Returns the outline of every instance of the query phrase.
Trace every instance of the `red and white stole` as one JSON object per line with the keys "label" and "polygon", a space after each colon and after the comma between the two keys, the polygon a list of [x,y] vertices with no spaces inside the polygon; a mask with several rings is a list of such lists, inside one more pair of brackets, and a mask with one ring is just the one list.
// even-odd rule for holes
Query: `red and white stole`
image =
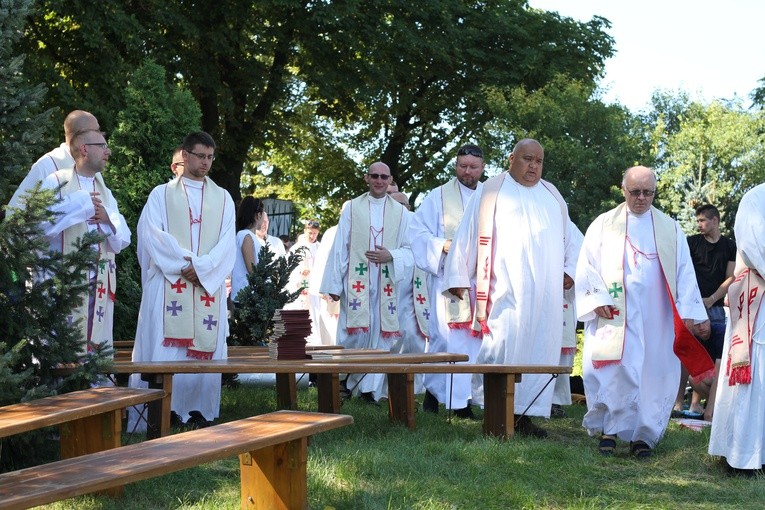
{"label": "red and white stole", "polygon": [[728,294],[731,316],[731,334],[726,371],[730,385],[751,383],[751,362],[750,357],[752,336],[755,321],[760,308],[765,287],[765,281],[756,270],[747,267],[739,273],[728,289]]}
{"label": "red and white stole", "polygon": [[[441,186],[442,208],[442,217],[444,228],[444,237],[447,239],[453,239],[462,218],[464,211],[464,206],[458,180],[457,181],[456,177]],[[449,328],[454,329],[470,329],[472,318],[471,302],[467,295],[462,299],[457,299],[452,296],[445,299],[446,305],[446,315]]]}
{"label": "red and white stole", "polygon": [[[592,362],[594,368],[620,363],[623,355],[626,327],[627,310],[626,305],[626,288],[624,284],[624,259],[627,247],[627,205],[623,203],[605,214],[602,227],[601,276],[613,301],[614,310],[612,319],[599,318],[595,335],[597,341],[593,343]],[[677,233],[674,220],[652,206],[650,211],[658,257],[664,279],[664,284],[672,308],[675,338],[672,349],[694,378],[708,376],[714,365],[705,349],[688,330],[678,313],[675,304],[677,277]]]}
{"label": "red and white stole", "polygon": [[[495,227],[495,213],[498,194],[505,178],[514,179],[508,173],[504,172],[489,179],[484,183],[479,205],[478,228],[478,237],[476,279],[476,307],[471,328],[474,335],[485,334],[489,332],[486,321],[489,307],[488,299],[493,263],[493,238]],[[568,217],[567,205],[558,190],[550,183],[544,180],[538,181],[556,200],[560,206],[565,246],[565,233],[567,229]]]}
{"label": "red and white stole", "polygon": [[[164,346],[187,347],[187,357],[201,359],[211,359],[217,345],[218,329],[222,327],[221,320],[228,320],[219,316],[221,293],[219,288],[209,295],[203,287],[195,288],[191,282],[180,276],[176,281],[165,280],[163,312],[164,324]],[[197,254],[202,255],[209,253],[219,240],[225,206],[225,191],[208,178],[205,178],[202,193],[202,209],[199,239]],[[169,232],[178,242],[181,248],[192,250],[192,222],[191,213],[183,178],[176,178],[166,185],[165,197],[167,213],[166,223]]]}
{"label": "red and white stole", "polygon": [[577,341],[576,330],[577,320],[575,311],[574,288],[564,290],[563,311],[563,325],[561,351],[561,355],[571,355],[576,354],[577,348]]}
{"label": "red and white stole", "polygon": [[[365,193],[350,202],[351,226],[347,291],[347,301],[346,326],[349,334],[368,332],[370,323],[370,306],[369,285],[370,271],[369,262],[365,254],[370,248],[370,239],[376,239],[374,243],[390,249],[395,248],[404,210],[403,206],[386,195],[383,213],[383,232],[376,234],[382,238],[377,240],[371,228],[369,194]],[[393,271],[393,262],[380,264],[378,275],[378,286],[380,298],[380,309],[374,312],[380,315],[381,331],[382,337],[394,337],[401,336],[398,318],[398,297]]]}
{"label": "red and white stole", "polygon": [[[83,345],[82,353],[90,352],[95,344],[99,344],[105,342],[110,343],[111,333],[104,330],[105,316],[109,299],[114,302],[116,290],[115,257],[113,252],[107,250],[106,239],[97,245],[98,253],[98,264],[95,276],[95,287],[89,287],[89,293],[77,307],[73,308],[70,322],[75,323],[79,320],[79,328],[83,337],[86,341]],[[62,234],[62,242],[61,251],[66,254],[74,251],[73,243],[90,231],[88,223],[82,222],[65,229]],[[55,175],[59,184],[64,183],[60,190],[60,198],[81,189],[79,180],[74,168],[55,171]],[[116,203],[106,187],[100,172],[94,176],[94,190],[84,190],[97,192],[105,207],[112,209],[116,209]],[[89,317],[90,301],[94,301],[93,316]],[[93,321],[88,336],[88,321]],[[99,224],[98,231],[102,231]]]}

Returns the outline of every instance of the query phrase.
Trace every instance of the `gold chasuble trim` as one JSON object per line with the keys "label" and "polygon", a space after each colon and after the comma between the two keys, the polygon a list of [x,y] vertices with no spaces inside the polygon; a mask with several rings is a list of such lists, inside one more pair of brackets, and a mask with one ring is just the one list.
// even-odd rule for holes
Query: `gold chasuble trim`
{"label": "gold chasuble trim", "polygon": [[[195,287],[191,282],[179,275],[175,281],[165,280],[164,291],[163,317],[164,339],[163,346],[187,347],[187,357],[199,359],[211,359],[217,344],[218,331],[224,318],[219,317],[221,293],[219,288],[211,295],[202,287]],[[225,191],[206,177],[202,189],[202,210],[200,226],[200,236],[197,255],[204,255],[210,252],[219,240],[225,206]],[[167,184],[165,194],[168,232],[177,240],[181,248],[191,251],[192,242],[191,215],[186,191],[182,178],[177,178]]]}
{"label": "gold chasuble trim", "polygon": [[[72,310],[72,314],[68,318],[69,324],[77,324],[85,341],[81,353],[92,352],[94,344],[101,344],[108,341],[104,336],[104,323],[108,300],[114,301],[116,291],[115,254],[107,250],[106,239],[98,244],[98,263],[95,277],[88,287],[88,294],[79,305]],[[87,222],[82,222],[65,229],[62,234],[62,241],[61,252],[67,254],[74,251],[74,243],[90,231]],[[79,180],[73,168],[55,171],[59,185],[63,184],[58,193],[61,198],[81,189]],[[116,209],[116,203],[106,187],[101,174],[97,173],[94,178],[94,187],[107,208]],[[88,336],[88,326],[91,302],[94,302],[92,324]],[[98,232],[103,233],[99,224]]]}
{"label": "gold chasuble trim", "polygon": [[[346,302],[346,327],[349,334],[369,332],[370,323],[370,305],[369,288],[370,268],[365,253],[369,248],[372,234],[370,216],[370,202],[368,192],[350,201],[351,228]],[[396,337],[401,336],[398,318],[398,296],[393,271],[393,262],[380,264],[378,279],[380,302],[380,309],[376,311],[380,318],[382,337]],[[386,247],[396,246],[397,238],[403,215],[404,207],[386,196],[383,213],[382,245]]]}

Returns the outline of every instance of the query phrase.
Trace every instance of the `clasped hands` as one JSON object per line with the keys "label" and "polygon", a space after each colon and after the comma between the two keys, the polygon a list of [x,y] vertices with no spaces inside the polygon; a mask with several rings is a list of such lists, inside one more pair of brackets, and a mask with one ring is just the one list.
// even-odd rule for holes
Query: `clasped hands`
{"label": "clasped hands", "polygon": [[192,262],[192,258],[187,256],[183,257],[189,263],[186,267],[181,270],[181,274],[184,278],[192,283],[196,287],[201,286],[201,283]]}

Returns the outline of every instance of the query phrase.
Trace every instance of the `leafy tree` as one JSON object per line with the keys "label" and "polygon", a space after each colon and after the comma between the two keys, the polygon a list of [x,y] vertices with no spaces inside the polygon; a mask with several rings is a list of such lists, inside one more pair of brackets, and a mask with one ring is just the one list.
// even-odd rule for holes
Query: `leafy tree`
{"label": "leafy tree", "polygon": [[507,140],[507,145],[502,145],[504,158],[496,163],[507,169],[506,155],[512,150],[511,142],[527,137],[538,139],[545,149],[544,178],[556,185],[568,204],[572,221],[584,230],[597,215],[621,201],[618,191],[624,169],[639,162],[648,165],[649,149],[641,132],[643,125],[625,108],[619,105],[607,105],[598,99],[594,87],[561,75],[534,92],[518,87],[510,95],[496,94],[493,107],[497,112],[497,120],[492,123],[494,140]]}
{"label": "leafy tree", "polygon": [[[281,167],[291,180],[293,171],[307,171],[311,180],[295,178],[299,197],[320,201],[299,186],[321,180],[323,197],[331,193],[336,204],[360,191],[361,183],[347,180],[349,169],[359,171],[354,161],[385,160],[401,184],[415,192],[434,187],[453,148],[464,139],[483,139],[483,126],[493,116],[486,107],[485,86],[514,88],[522,83],[533,91],[561,72],[590,83],[601,74],[604,60],[612,53],[612,40],[604,31],[609,22],[599,17],[585,24],[547,12],[531,9],[521,0],[447,0],[367,2],[359,0],[308,2],[304,0],[265,0],[250,3],[226,1],[200,5],[180,0],[106,0],[95,6],[84,0],[40,0],[41,10],[33,18],[24,42],[35,54],[29,65],[42,80],[54,84],[54,104],[77,103],[95,112],[108,131],[123,103],[119,81],[148,55],[163,63],[175,79],[186,84],[202,110],[202,128],[211,133],[219,144],[219,159],[211,175],[238,200],[241,174],[247,161],[270,161],[272,151],[288,152],[291,146],[312,156],[301,164],[295,156],[286,153]],[[315,120],[303,133],[299,127],[313,115]],[[332,136],[320,140],[322,130]]]}
{"label": "leafy tree", "polygon": [[[709,104],[688,101],[682,109],[675,110],[676,129],[670,130],[671,125],[660,121],[653,129],[654,149],[660,156],[657,171],[659,177],[657,202],[664,210],[678,219],[687,233],[695,232],[695,208],[707,202],[716,205],[720,211],[725,227],[730,228],[739,200],[747,190],[765,179],[765,113],[759,110],[751,111],[743,109],[740,101],[729,102],[715,101]],[[655,117],[662,120],[669,116],[661,112]]]}
{"label": "leafy tree", "polygon": [[[127,77],[125,91],[125,105],[117,117],[117,125],[109,140],[112,153],[109,164],[104,172],[104,178],[112,190],[120,209],[134,235],[137,231],[137,223],[150,191],[155,187],[168,181],[172,174],[169,168],[173,151],[188,133],[199,129],[200,115],[199,107],[188,90],[168,83],[165,69],[151,60],[147,60]],[[115,321],[114,339],[132,339],[135,334],[141,293],[140,269],[138,265],[135,248],[138,241],[134,236],[131,248],[124,250],[117,256],[118,276],[115,311],[121,320]]]}
{"label": "leafy tree", "polygon": [[259,250],[258,263],[254,265],[253,270],[248,276],[248,285],[241,289],[236,297],[238,302],[231,315],[229,345],[265,345],[273,329],[273,316],[275,311],[284,307],[284,305],[293,301],[299,296],[302,288],[292,292],[285,290],[291,274],[299,265],[303,258],[303,249],[290,253],[285,257],[275,257],[266,244]]}
{"label": "leafy tree", "polygon": [[[22,72],[25,56],[14,52],[14,44],[21,36],[25,18],[29,12],[33,2],[29,0],[0,0],[0,159],[3,163],[0,169],[0,205],[7,204],[15,190],[15,185],[22,180],[34,159],[45,151],[47,141],[43,134],[52,114],[52,110],[42,111],[40,106],[45,92],[44,85],[31,83]],[[4,216],[4,212],[0,212],[0,220]]]}

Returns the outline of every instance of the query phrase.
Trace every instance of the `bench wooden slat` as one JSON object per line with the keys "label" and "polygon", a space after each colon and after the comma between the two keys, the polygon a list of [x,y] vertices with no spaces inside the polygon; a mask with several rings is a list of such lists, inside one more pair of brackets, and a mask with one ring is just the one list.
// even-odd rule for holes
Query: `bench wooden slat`
{"label": "bench wooden slat", "polygon": [[134,388],[110,387],[103,387],[69,393],[18,404],[11,405],[0,408],[0,437],[3,437],[93,416],[162,398],[166,394],[161,390],[154,390]]}
{"label": "bench wooden slat", "polygon": [[[295,495],[290,495],[292,483],[278,480],[288,468],[278,457],[287,449],[297,449],[297,460],[304,459],[305,438],[317,433],[352,424],[353,420],[351,416],[289,411],[271,413],[105,451],[0,475],[0,506],[11,509],[26,508],[97,491],[181,470],[190,467],[243,454],[241,461],[267,467],[258,469],[264,475],[253,485],[258,492],[268,492],[262,484],[276,485],[270,498],[305,498],[299,486],[294,488]],[[243,493],[242,498],[263,497],[263,493],[248,496]],[[299,471],[292,482],[300,484]],[[305,462],[302,466],[302,478],[305,479]],[[292,504],[284,508],[303,508]],[[269,480],[269,475],[277,480]]]}

